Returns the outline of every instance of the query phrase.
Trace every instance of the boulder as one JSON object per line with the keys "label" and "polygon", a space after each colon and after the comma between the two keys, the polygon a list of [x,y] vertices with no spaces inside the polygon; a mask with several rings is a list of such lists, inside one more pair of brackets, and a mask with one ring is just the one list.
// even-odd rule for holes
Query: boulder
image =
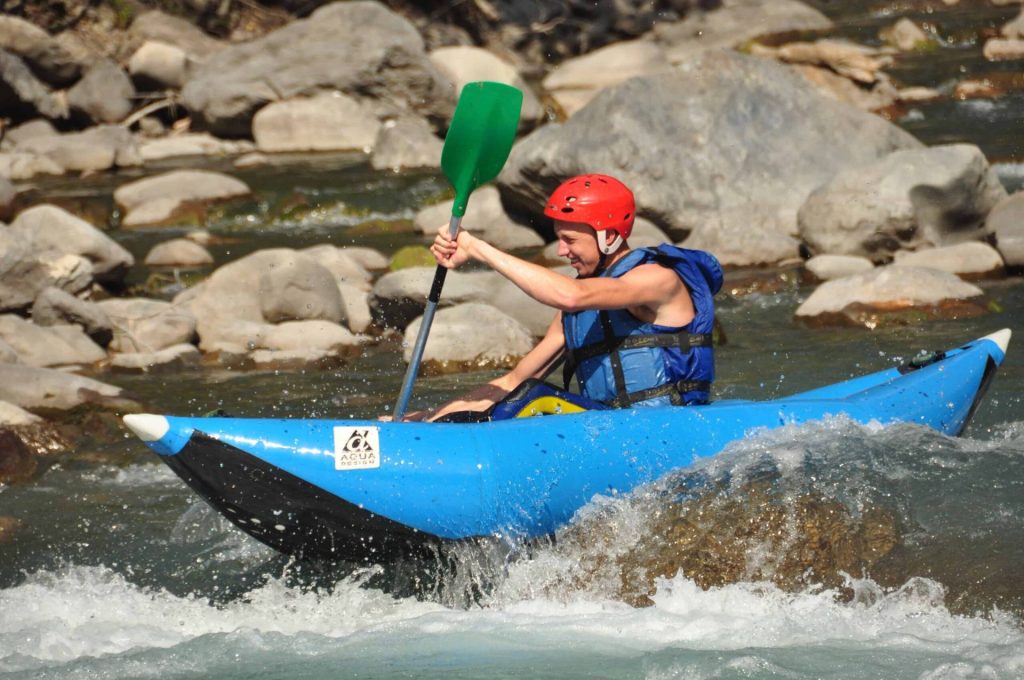
{"label": "boulder", "polygon": [[43,419],[25,410],[20,407],[5,401],[0,401],[0,428],[8,428],[29,425],[36,425],[42,423]]}
{"label": "boulder", "polygon": [[98,303],[103,312],[111,319],[113,327],[113,338],[108,347],[111,352],[130,353],[152,353],[175,345],[192,342],[196,334],[196,318],[186,309],[165,301],[141,298],[112,298]]}
{"label": "boulder", "polygon": [[683,20],[675,22],[658,22],[653,30],[656,40],[665,47],[668,60],[673,64],[686,63],[705,51],[738,47],[761,36],[793,32],[822,31],[832,28],[832,23],[824,14],[797,0],[723,0],[703,5],[709,9],[693,9]]}
{"label": "boulder", "polygon": [[123,212],[122,227],[155,226],[172,222],[191,212],[204,215],[206,206],[214,203],[249,196],[251,192],[245,183],[235,178],[220,173],[201,170],[175,170],[121,185],[114,193],[114,200]]}
{"label": "boulder", "polygon": [[994,235],[997,247],[1007,266],[1016,268],[1024,266],[1024,192],[1017,192],[998,203],[987,216],[986,229]]}
{"label": "boulder", "polygon": [[201,353],[193,344],[183,343],[170,346],[154,352],[122,353],[114,354],[111,358],[110,367],[114,370],[124,372],[151,372],[161,370],[179,370],[183,368],[198,366],[201,362]]}
{"label": "boulder", "polygon": [[344,313],[342,323],[354,333],[363,333],[372,325],[373,319],[370,303],[370,297],[368,292],[362,288],[345,282],[338,282],[338,288],[341,296]]}
{"label": "boulder", "polygon": [[45,31],[29,22],[17,16],[0,16],[0,48],[18,56],[26,62],[36,76],[47,83],[58,87],[70,85],[80,76],[81,69],[80,65],[67,50]]}
{"label": "boulder", "polygon": [[44,327],[38,326],[15,315],[0,315],[0,338],[17,352],[21,364],[36,367],[73,366],[93,364],[106,358],[106,353],[77,326],[67,325]]}
{"label": "boulder", "polygon": [[668,62],[663,47],[649,40],[642,39],[612,44],[576,58],[568,60],[554,68],[544,79],[543,86],[553,97],[566,116],[571,116],[588,103],[599,90],[618,84],[631,77],[665,72],[672,68]]}
{"label": "boulder", "polygon": [[978,316],[986,313],[986,307],[971,299],[983,295],[982,290],[952,274],[935,269],[889,265],[866,272],[824,282],[799,306],[795,313],[797,320],[824,325],[852,325],[873,328],[885,323],[914,322],[929,318],[958,318]]}
{"label": "boulder", "polygon": [[130,78],[116,63],[106,59],[101,59],[90,66],[82,77],[68,92],[68,101],[72,109],[83,112],[96,123],[117,123],[124,119],[132,110],[132,100],[136,93]]}
{"label": "boulder", "polygon": [[136,411],[141,407],[121,388],[59,370],[12,364],[0,364],[0,400],[7,401],[24,409],[39,410],[70,410],[81,406],[92,405],[113,410]]}
{"label": "boulder", "polygon": [[358,346],[362,340],[337,323],[322,320],[288,321],[275,325],[266,334],[264,342],[265,349],[277,351],[310,350],[339,350]]}
{"label": "boulder", "polygon": [[408,168],[438,168],[440,164],[443,142],[435,135],[427,122],[418,118],[403,117],[396,121],[386,121],[380,128],[377,136],[373,143],[370,161],[373,169],[398,171]]}
{"label": "boulder", "polygon": [[482,48],[468,45],[458,45],[438,48],[430,52],[429,59],[434,65],[454,86],[455,92],[459,93],[467,83],[477,81],[492,81],[504,83],[519,88],[523,93],[523,101],[520,126],[535,124],[545,116],[544,108],[536,96],[517,71],[516,67],[492,53]]}
{"label": "boulder", "polygon": [[383,110],[414,111],[439,124],[451,117],[454,101],[451,85],[425,55],[422,37],[411,23],[377,2],[333,2],[316,10],[306,19],[298,20],[260,38],[229,47],[213,55],[199,65],[181,93],[186,107],[215,134],[242,136],[249,134],[253,115],[265,103],[311,95],[328,89],[366,98]]}
{"label": "boulder", "polygon": [[16,147],[22,141],[36,137],[43,137],[54,136],[60,134],[48,120],[40,118],[28,121],[20,125],[14,126],[5,130],[3,136],[2,143],[5,149],[9,146]]}
{"label": "boulder", "polygon": [[135,18],[129,29],[129,34],[141,44],[150,41],[160,42],[182,49],[190,58],[200,61],[224,49],[228,45],[209,36],[194,24],[184,19],[158,11],[148,11]]}
{"label": "boulder", "polygon": [[834,255],[825,254],[812,257],[805,262],[805,269],[818,281],[826,281],[863,273],[872,270],[875,265],[869,259],[858,256]]}
{"label": "boulder", "polygon": [[113,324],[110,318],[99,305],[93,302],[81,299],[65,291],[55,287],[49,287],[42,291],[35,300],[31,309],[31,318],[33,323],[40,326],[77,325],[95,342],[102,347],[107,347],[113,336]]}
{"label": "boulder", "polygon": [[1002,276],[1005,272],[1004,262],[997,250],[986,243],[978,242],[966,242],[949,246],[926,249],[914,252],[900,251],[895,252],[894,262],[902,266],[928,267],[957,275],[966,280],[975,280]]}
{"label": "boulder", "polygon": [[146,41],[131,57],[128,64],[128,70],[133,79],[145,86],[160,88],[171,88],[180,89],[187,80],[190,63],[187,53],[179,47],[158,41]]}
{"label": "boulder", "polygon": [[631,187],[638,201],[638,213],[681,240],[693,229],[743,228],[756,223],[784,234],[797,234],[796,212],[813,190],[842,169],[872,161],[900,148],[920,148],[922,144],[899,128],[875,116],[823,98],[807,82],[781,64],[736,53],[710,53],[671,73],[632,79],[601,92],[592,102],[563,124],[547,124],[518,143],[498,180],[506,206],[538,216],[548,195],[564,178],[586,172],[603,172],[617,177]]}
{"label": "boulder", "polygon": [[50,158],[31,153],[12,152],[14,153],[0,153],[0,176],[13,181],[25,180],[41,174],[59,175],[64,173],[64,169]]}
{"label": "boulder", "polygon": [[744,227],[730,224],[715,228],[706,229],[699,226],[679,245],[688,249],[703,250],[713,253],[723,267],[742,267],[766,265],[772,265],[799,257],[799,242],[792,237],[774,230],[771,223],[762,226],[755,223]]}
{"label": "boulder", "polygon": [[123,127],[114,125],[105,125],[88,129],[82,132],[61,134],[52,136],[36,136],[19,143],[18,151],[45,156],[54,162],[65,171],[92,172],[106,170],[116,167],[132,167],[141,165],[142,161],[137,144],[130,131]]}
{"label": "boulder", "polygon": [[811,194],[799,212],[800,235],[814,253],[863,255],[877,262],[888,261],[897,250],[949,245],[985,236],[984,217],[1007,193],[980,150],[974,145],[959,144],[895,152],[879,160],[842,171]]}
{"label": "boulder", "polygon": [[373,111],[355,99],[338,92],[327,92],[308,97],[302,97],[274,102],[260,109],[255,115],[252,122],[252,133],[258,149],[264,152],[286,152],[340,150],[358,150],[370,152],[381,125]]}
{"label": "boulder", "polygon": [[78,255],[47,252],[38,253],[30,242],[12,234],[10,228],[0,228],[0,311],[17,311],[27,309],[42,291],[50,287],[56,287],[71,293],[77,293],[87,289],[93,283],[93,267],[89,260]]}
{"label": "boulder", "polygon": [[[467,303],[448,309],[442,309],[437,312],[423,352],[423,361],[436,369],[449,370],[458,370],[469,368],[511,367],[534,346],[533,335],[517,321],[490,305],[475,303]],[[406,362],[410,361],[422,318],[418,318],[406,328],[403,357]]]}
{"label": "boulder", "polygon": [[[375,319],[383,326],[404,328],[413,319],[422,313],[433,279],[435,267],[412,267],[383,275],[374,285],[371,297],[371,307]],[[449,271],[446,276],[444,291],[439,304],[444,307],[471,301],[488,301],[493,299],[493,292],[503,277],[494,272],[471,272]]]}
{"label": "boulder", "polygon": [[338,285],[332,273],[310,257],[293,250],[281,248],[258,251],[219,268],[205,281],[179,295],[174,301],[189,310],[196,317],[201,349],[212,352],[221,343],[228,343],[251,349],[265,347],[265,337],[272,323],[295,320],[321,320],[341,323],[345,313]]}
{"label": "boulder", "polygon": [[[463,222],[464,228],[479,236],[489,243],[504,250],[543,246],[544,242],[540,235],[532,229],[515,223],[505,212],[498,190],[491,184],[476,190],[469,201]],[[454,200],[450,200],[421,209],[414,218],[414,225],[420,233],[433,237],[441,226],[447,225],[450,221]]]}
{"label": "boulder", "polygon": [[351,254],[344,248],[339,248],[326,243],[304,249],[300,252],[310,257],[330,272],[339,284],[344,283],[365,291],[370,291],[372,276],[356,257]]}
{"label": "boulder", "polygon": [[1024,39],[1018,38],[993,38],[986,41],[983,48],[983,55],[990,61],[1003,61],[1024,59]]}
{"label": "boulder", "polygon": [[68,114],[67,106],[59,99],[53,96],[50,91],[30,70],[20,58],[0,48],[0,110],[4,111],[5,117],[9,116],[16,120],[29,119],[39,115],[52,119],[65,118]]}
{"label": "boulder", "polygon": [[206,133],[187,133],[163,138],[140,141],[138,147],[140,155],[144,163],[186,156],[221,156],[248,153],[255,147],[252,143],[244,140],[224,140],[218,139]]}
{"label": "boulder", "polygon": [[212,265],[214,261],[209,251],[201,245],[186,238],[178,238],[158,244],[151,249],[144,259],[144,265],[155,267],[170,267],[197,268]]}
{"label": "boulder", "polygon": [[17,353],[12,346],[1,340],[0,341],[0,363],[21,363]]}
{"label": "boulder", "polygon": [[909,18],[903,17],[893,25],[880,31],[880,36],[885,42],[902,51],[910,51],[926,47],[933,42],[921,27]]}
{"label": "boulder", "polygon": [[389,260],[384,254],[377,250],[369,247],[345,246],[341,250],[346,254],[353,259],[364,268],[371,271],[379,271],[387,269]]}
{"label": "boulder", "polygon": [[[32,250],[37,253],[51,253],[76,255],[87,258],[92,266],[92,273],[97,281],[114,283],[122,280],[126,272],[134,263],[134,258],[126,249],[102,232],[83,220],[56,206],[45,204],[30,208],[20,213],[7,230],[10,235],[31,245]],[[69,292],[77,292],[66,286],[57,286]]]}

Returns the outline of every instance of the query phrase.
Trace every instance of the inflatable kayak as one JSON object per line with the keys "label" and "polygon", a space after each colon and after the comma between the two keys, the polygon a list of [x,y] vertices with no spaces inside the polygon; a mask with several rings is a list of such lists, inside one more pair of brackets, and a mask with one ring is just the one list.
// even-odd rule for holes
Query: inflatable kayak
{"label": "inflatable kayak", "polygon": [[599,410],[475,423],[441,423],[180,417],[145,414],[126,415],[125,423],[203,498],[245,532],[276,549],[305,558],[365,561],[386,560],[446,541],[485,536],[528,538],[553,533],[596,495],[625,492],[720,451],[729,444],[759,430],[843,415],[859,423],[915,423],[955,436],[965,428],[1004,357],[1011,334],[1008,328],[952,350],[921,357],[901,366],[771,401],[724,400],[701,406]]}

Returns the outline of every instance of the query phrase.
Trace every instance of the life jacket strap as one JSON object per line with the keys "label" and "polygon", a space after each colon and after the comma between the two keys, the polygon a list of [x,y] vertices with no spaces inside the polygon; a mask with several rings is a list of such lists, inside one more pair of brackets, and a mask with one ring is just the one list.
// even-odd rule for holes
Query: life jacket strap
{"label": "life jacket strap", "polygon": [[691,392],[709,392],[712,384],[707,381],[681,380],[634,392],[620,392],[610,401],[605,403],[615,408],[626,408],[640,402],[664,396],[669,396],[673,405],[683,405],[682,395]]}

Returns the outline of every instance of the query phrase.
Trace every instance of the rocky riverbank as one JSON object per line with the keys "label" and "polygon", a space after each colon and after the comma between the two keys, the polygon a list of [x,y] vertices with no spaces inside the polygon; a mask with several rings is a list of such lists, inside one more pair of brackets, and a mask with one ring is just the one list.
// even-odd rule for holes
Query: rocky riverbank
{"label": "rocky riverbank", "polygon": [[[1018,274],[1024,263],[1024,193],[1009,194],[982,150],[964,141],[928,147],[886,118],[894,108],[944,98],[1005,96],[1005,88],[984,91],[976,77],[931,88],[901,84],[887,72],[903,55],[936,51],[948,40],[939,25],[894,19],[870,46],[830,37],[833,21],[813,6],[791,1],[734,0],[726,2],[656,2],[639,11],[621,3],[591,11],[568,3],[537,3],[536,16],[516,12],[515,3],[473,3],[438,17],[413,2],[334,2],[303,10],[279,6],[190,3],[189,21],[137,4],[66,4],[64,20],[16,2],[0,20],[0,296],[0,429],[0,480],[31,478],[37,467],[26,461],[75,437],[55,426],[92,411],[118,412],[142,407],[103,376],[121,372],[333,367],[396,333],[415,334],[432,267],[404,267],[394,253],[356,243],[262,249],[240,257],[215,257],[210,247],[228,236],[207,229],[212,212],[258,204],[266,199],[237,175],[288,154],[350,151],[381,174],[437,168],[442,140],[462,84],[489,78],[513,84],[526,92],[521,135],[497,183],[475,193],[465,223],[495,244],[558,266],[543,244],[551,235],[538,210],[549,191],[567,175],[595,170],[619,176],[637,192],[640,219],[634,246],[670,241],[714,252],[732,271],[732,295],[773,290],[779,271],[799,270],[796,280],[818,285],[792,317],[811,326],[904,324],[994,313],[978,281]],[[544,332],[551,314],[493,273],[452,272],[425,359],[434,371],[509,366]],[[54,176],[93,178],[102,173],[115,185],[109,207],[82,212],[47,195]],[[975,37],[992,63],[1016,63],[1024,18],[1008,19]],[[451,207],[423,204],[407,228],[428,237]],[[128,281],[167,271],[182,285],[156,298]],[[125,236],[147,230],[168,236],[139,259],[123,246]]]}

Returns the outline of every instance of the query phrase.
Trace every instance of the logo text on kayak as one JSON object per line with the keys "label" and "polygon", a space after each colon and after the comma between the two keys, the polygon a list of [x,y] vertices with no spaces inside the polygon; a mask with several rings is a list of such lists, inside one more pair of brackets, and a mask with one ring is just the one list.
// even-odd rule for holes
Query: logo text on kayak
{"label": "logo text on kayak", "polygon": [[377,427],[363,427],[339,426],[334,428],[334,450],[335,470],[353,470],[378,468],[380,464],[379,431]]}

